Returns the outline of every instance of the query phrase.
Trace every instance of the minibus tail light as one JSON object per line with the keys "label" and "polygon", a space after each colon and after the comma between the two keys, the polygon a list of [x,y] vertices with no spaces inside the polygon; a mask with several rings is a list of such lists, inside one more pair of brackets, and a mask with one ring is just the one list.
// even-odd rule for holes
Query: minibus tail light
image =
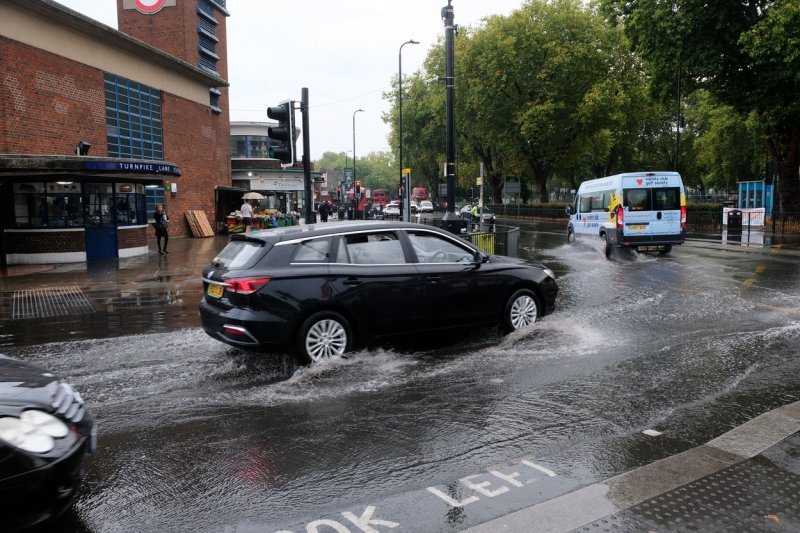
{"label": "minibus tail light", "polygon": [[624,212],[622,207],[621,206],[616,209],[616,223],[617,229],[620,233],[621,232],[623,231],[624,221]]}
{"label": "minibus tail light", "polygon": [[680,226],[683,230],[684,229],[686,225],[686,214],[687,216],[686,210],[686,206],[682,204],[680,211],[681,215],[680,216]]}

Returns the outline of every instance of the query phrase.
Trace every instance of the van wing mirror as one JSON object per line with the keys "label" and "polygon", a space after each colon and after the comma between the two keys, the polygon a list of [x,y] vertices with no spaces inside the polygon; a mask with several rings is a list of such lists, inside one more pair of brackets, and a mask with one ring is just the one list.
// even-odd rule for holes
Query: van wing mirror
{"label": "van wing mirror", "polygon": [[565,211],[566,216],[570,217],[573,213],[573,207],[571,206],[566,206]]}

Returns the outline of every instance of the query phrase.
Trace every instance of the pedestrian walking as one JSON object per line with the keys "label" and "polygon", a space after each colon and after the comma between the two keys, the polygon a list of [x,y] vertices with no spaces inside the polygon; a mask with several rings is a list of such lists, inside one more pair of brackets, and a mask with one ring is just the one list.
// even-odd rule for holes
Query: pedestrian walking
{"label": "pedestrian walking", "polygon": [[[158,249],[160,254],[166,254],[170,252],[167,249],[168,241],[169,237],[168,233],[169,219],[167,214],[162,204],[157,204],[154,216],[155,223],[154,224],[156,234]],[[163,248],[161,243],[163,238]]]}

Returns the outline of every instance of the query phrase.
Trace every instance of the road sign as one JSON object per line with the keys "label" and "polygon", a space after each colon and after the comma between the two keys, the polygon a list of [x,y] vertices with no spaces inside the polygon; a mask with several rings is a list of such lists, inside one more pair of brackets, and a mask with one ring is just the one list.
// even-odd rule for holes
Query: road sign
{"label": "road sign", "polygon": [[483,184],[483,177],[478,177],[476,181],[476,185],[478,186],[482,186]]}
{"label": "road sign", "polygon": [[509,182],[506,182],[503,191],[504,194],[520,194],[521,190],[520,182]]}

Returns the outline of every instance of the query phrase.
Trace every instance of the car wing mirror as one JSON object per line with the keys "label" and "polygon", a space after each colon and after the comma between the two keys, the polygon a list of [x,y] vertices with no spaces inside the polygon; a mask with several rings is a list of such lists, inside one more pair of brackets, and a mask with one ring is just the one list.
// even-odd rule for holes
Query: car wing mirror
{"label": "car wing mirror", "polygon": [[477,249],[474,253],[474,263],[478,266],[483,263],[484,263],[488,262],[489,258],[489,256],[482,252],[478,250]]}
{"label": "car wing mirror", "polygon": [[573,214],[573,210],[572,206],[567,206],[565,209],[565,213],[567,216],[571,216]]}

